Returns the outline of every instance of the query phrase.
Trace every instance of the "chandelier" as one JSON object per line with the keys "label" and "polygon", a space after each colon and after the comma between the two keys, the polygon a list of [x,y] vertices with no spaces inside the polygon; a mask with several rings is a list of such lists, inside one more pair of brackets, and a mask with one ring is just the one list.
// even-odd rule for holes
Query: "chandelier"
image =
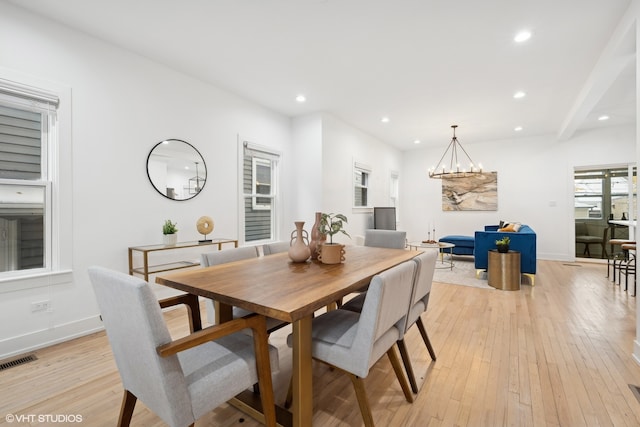
{"label": "chandelier", "polygon": [[[458,140],[455,133],[458,126],[456,125],[452,125],[453,131],[453,135],[452,139],[444,153],[440,159],[436,167],[429,168],[429,177],[434,179],[451,178],[459,178],[482,174],[482,165],[475,166],[473,161]],[[466,156],[466,162],[469,165],[467,170],[465,165],[461,166],[458,156],[459,151],[461,151],[461,158],[463,162],[465,160],[462,156],[462,152]],[[446,164],[442,161],[449,157],[448,170]]]}

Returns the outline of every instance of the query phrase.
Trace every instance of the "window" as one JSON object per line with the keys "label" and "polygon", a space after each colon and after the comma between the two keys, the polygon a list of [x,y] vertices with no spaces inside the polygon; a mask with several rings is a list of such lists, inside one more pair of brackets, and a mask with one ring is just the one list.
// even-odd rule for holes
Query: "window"
{"label": "window", "polygon": [[52,264],[52,194],[53,176],[51,172],[50,157],[57,141],[57,112],[58,100],[57,96],[0,80],[0,277],[3,273],[39,269],[52,270]]}
{"label": "window", "polygon": [[279,154],[268,149],[244,142],[243,147],[242,188],[244,204],[244,242],[251,242],[272,240],[276,237],[277,193],[277,185]]}
{"label": "window", "polygon": [[[270,160],[257,157],[252,157],[252,172],[253,194],[271,196],[272,168],[271,162]],[[252,199],[252,208],[255,210],[270,210],[271,202],[271,197],[256,197],[255,195]]]}
{"label": "window", "polygon": [[603,207],[603,189],[604,171],[576,171],[574,184],[575,186],[575,219],[601,219]]}
{"label": "window", "polygon": [[636,185],[637,179],[636,168],[634,167],[631,172],[631,178],[629,172],[626,168],[618,170],[612,170],[610,176],[610,182],[611,206],[609,212],[609,217],[616,219],[636,219],[637,193]]}
{"label": "window", "polygon": [[353,181],[354,193],[354,207],[368,207],[369,185],[369,181],[371,170],[369,167],[362,164],[356,162],[354,165],[354,177]]}
{"label": "window", "polygon": [[399,206],[399,174],[396,172],[391,172],[390,177],[390,206],[396,207],[396,211]]}
{"label": "window", "polygon": [[637,193],[636,188],[636,167],[632,167],[631,172],[628,167],[621,167],[591,170],[576,171],[574,176],[575,196],[575,219],[603,220],[608,219],[636,219],[636,214],[635,210]]}

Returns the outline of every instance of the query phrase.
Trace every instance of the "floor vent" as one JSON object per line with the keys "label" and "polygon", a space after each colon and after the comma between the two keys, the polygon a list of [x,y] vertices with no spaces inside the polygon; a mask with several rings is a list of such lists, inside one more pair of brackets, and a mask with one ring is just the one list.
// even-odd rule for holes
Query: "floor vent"
{"label": "floor vent", "polygon": [[36,356],[32,354],[33,355],[29,355],[8,361],[0,364],[0,371],[1,371],[17,366],[37,360]]}
{"label": "floor vent", "polygon": [[629,383],[629,387],[636,398],[640,403],[640,387],[630,384]]}

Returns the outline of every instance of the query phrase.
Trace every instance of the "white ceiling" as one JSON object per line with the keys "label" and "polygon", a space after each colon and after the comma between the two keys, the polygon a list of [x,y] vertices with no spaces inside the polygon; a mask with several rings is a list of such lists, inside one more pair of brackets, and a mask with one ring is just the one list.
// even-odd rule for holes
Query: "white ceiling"
{"label": "white ceiling", "polygon": [[[464,145],[482,141],[548,134],[566,138],[581,130],[635,122],[635,27],[618,28],[632,0],[188,0],[9,0],[20,6],[112,43],[293,117],[321,111],[327,112],[402,150],[449,142],[452,124],[459,124],[457,135]],[[518,45],[512,39],[521,28],[533,32],[531,40]],[[306,94],[307,102],[299,105],[294,99],[298,93]],[[515,101],[512,96],[518,90],[526,91],[527,97]],[[607,113],[612,119],[602,123],[595,117]],[[382,116],[389,116],[389,123],[381,123]],[[514,133],[516,125],[525,129]]]}

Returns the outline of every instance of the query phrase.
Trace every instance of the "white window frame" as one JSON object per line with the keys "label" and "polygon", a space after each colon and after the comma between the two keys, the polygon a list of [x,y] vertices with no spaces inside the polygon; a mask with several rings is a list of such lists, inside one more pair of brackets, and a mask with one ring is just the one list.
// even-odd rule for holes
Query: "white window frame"
{"label": "white window frame", "polygon": [[390,206],[396,207],[396,223],[399,216],[399,203],[400,205],[399,196],[399,173],[396,171],[390,171],[390,181],[389,194]]}
{"label": "white window frame", "polygon": [[9,271],[0,273],[0,293],[17,291],[26,289],[63,284],[67,284],[72,281],[72,185],[71,114],[71,88],[0,67],[0,98],[5,105],[18,104],[17,108],[46,104],[57,105],[47,116],[46,148],[42,151],[42,179],[29,181],[25,180],[3,180],[3,184],[9,182],[18,185],[37,185],[45,189],[45,215],[44,234],[45,256],[43,268]]}
{"label": "white window frame", "polygon": [[[252,206],[254,210],[271,210],[271,204],[262,204],[257,201],[260,199],[268,198],[273,200],[273,191],[274,172],[272,162],[266,159],[257,157],[252,157],[252,170],[253,192],[256,196],[252,196]],[[270,170],[270,178],[271,182],[268,184],[270,188],[269,194],[263,194],[258,192],[258,185],[267,185],[258,181],[257,167],[261,165],[268,166]]]}
{"label": "white window frame", "polygon": [[[372,168],[366,164],[355,161],[353,164],[352,180],[352,203],[354,209],[365,209],[373,207],[370,203],[372,193],[370,184],[371,182]],[[357,189],[359,190],[366,189],[366,204],[362,205],[356,204],[356,198],[355,194]],[[358,183],[356,178],[356,174],[358,174],[366,176],[365,182]]]}

